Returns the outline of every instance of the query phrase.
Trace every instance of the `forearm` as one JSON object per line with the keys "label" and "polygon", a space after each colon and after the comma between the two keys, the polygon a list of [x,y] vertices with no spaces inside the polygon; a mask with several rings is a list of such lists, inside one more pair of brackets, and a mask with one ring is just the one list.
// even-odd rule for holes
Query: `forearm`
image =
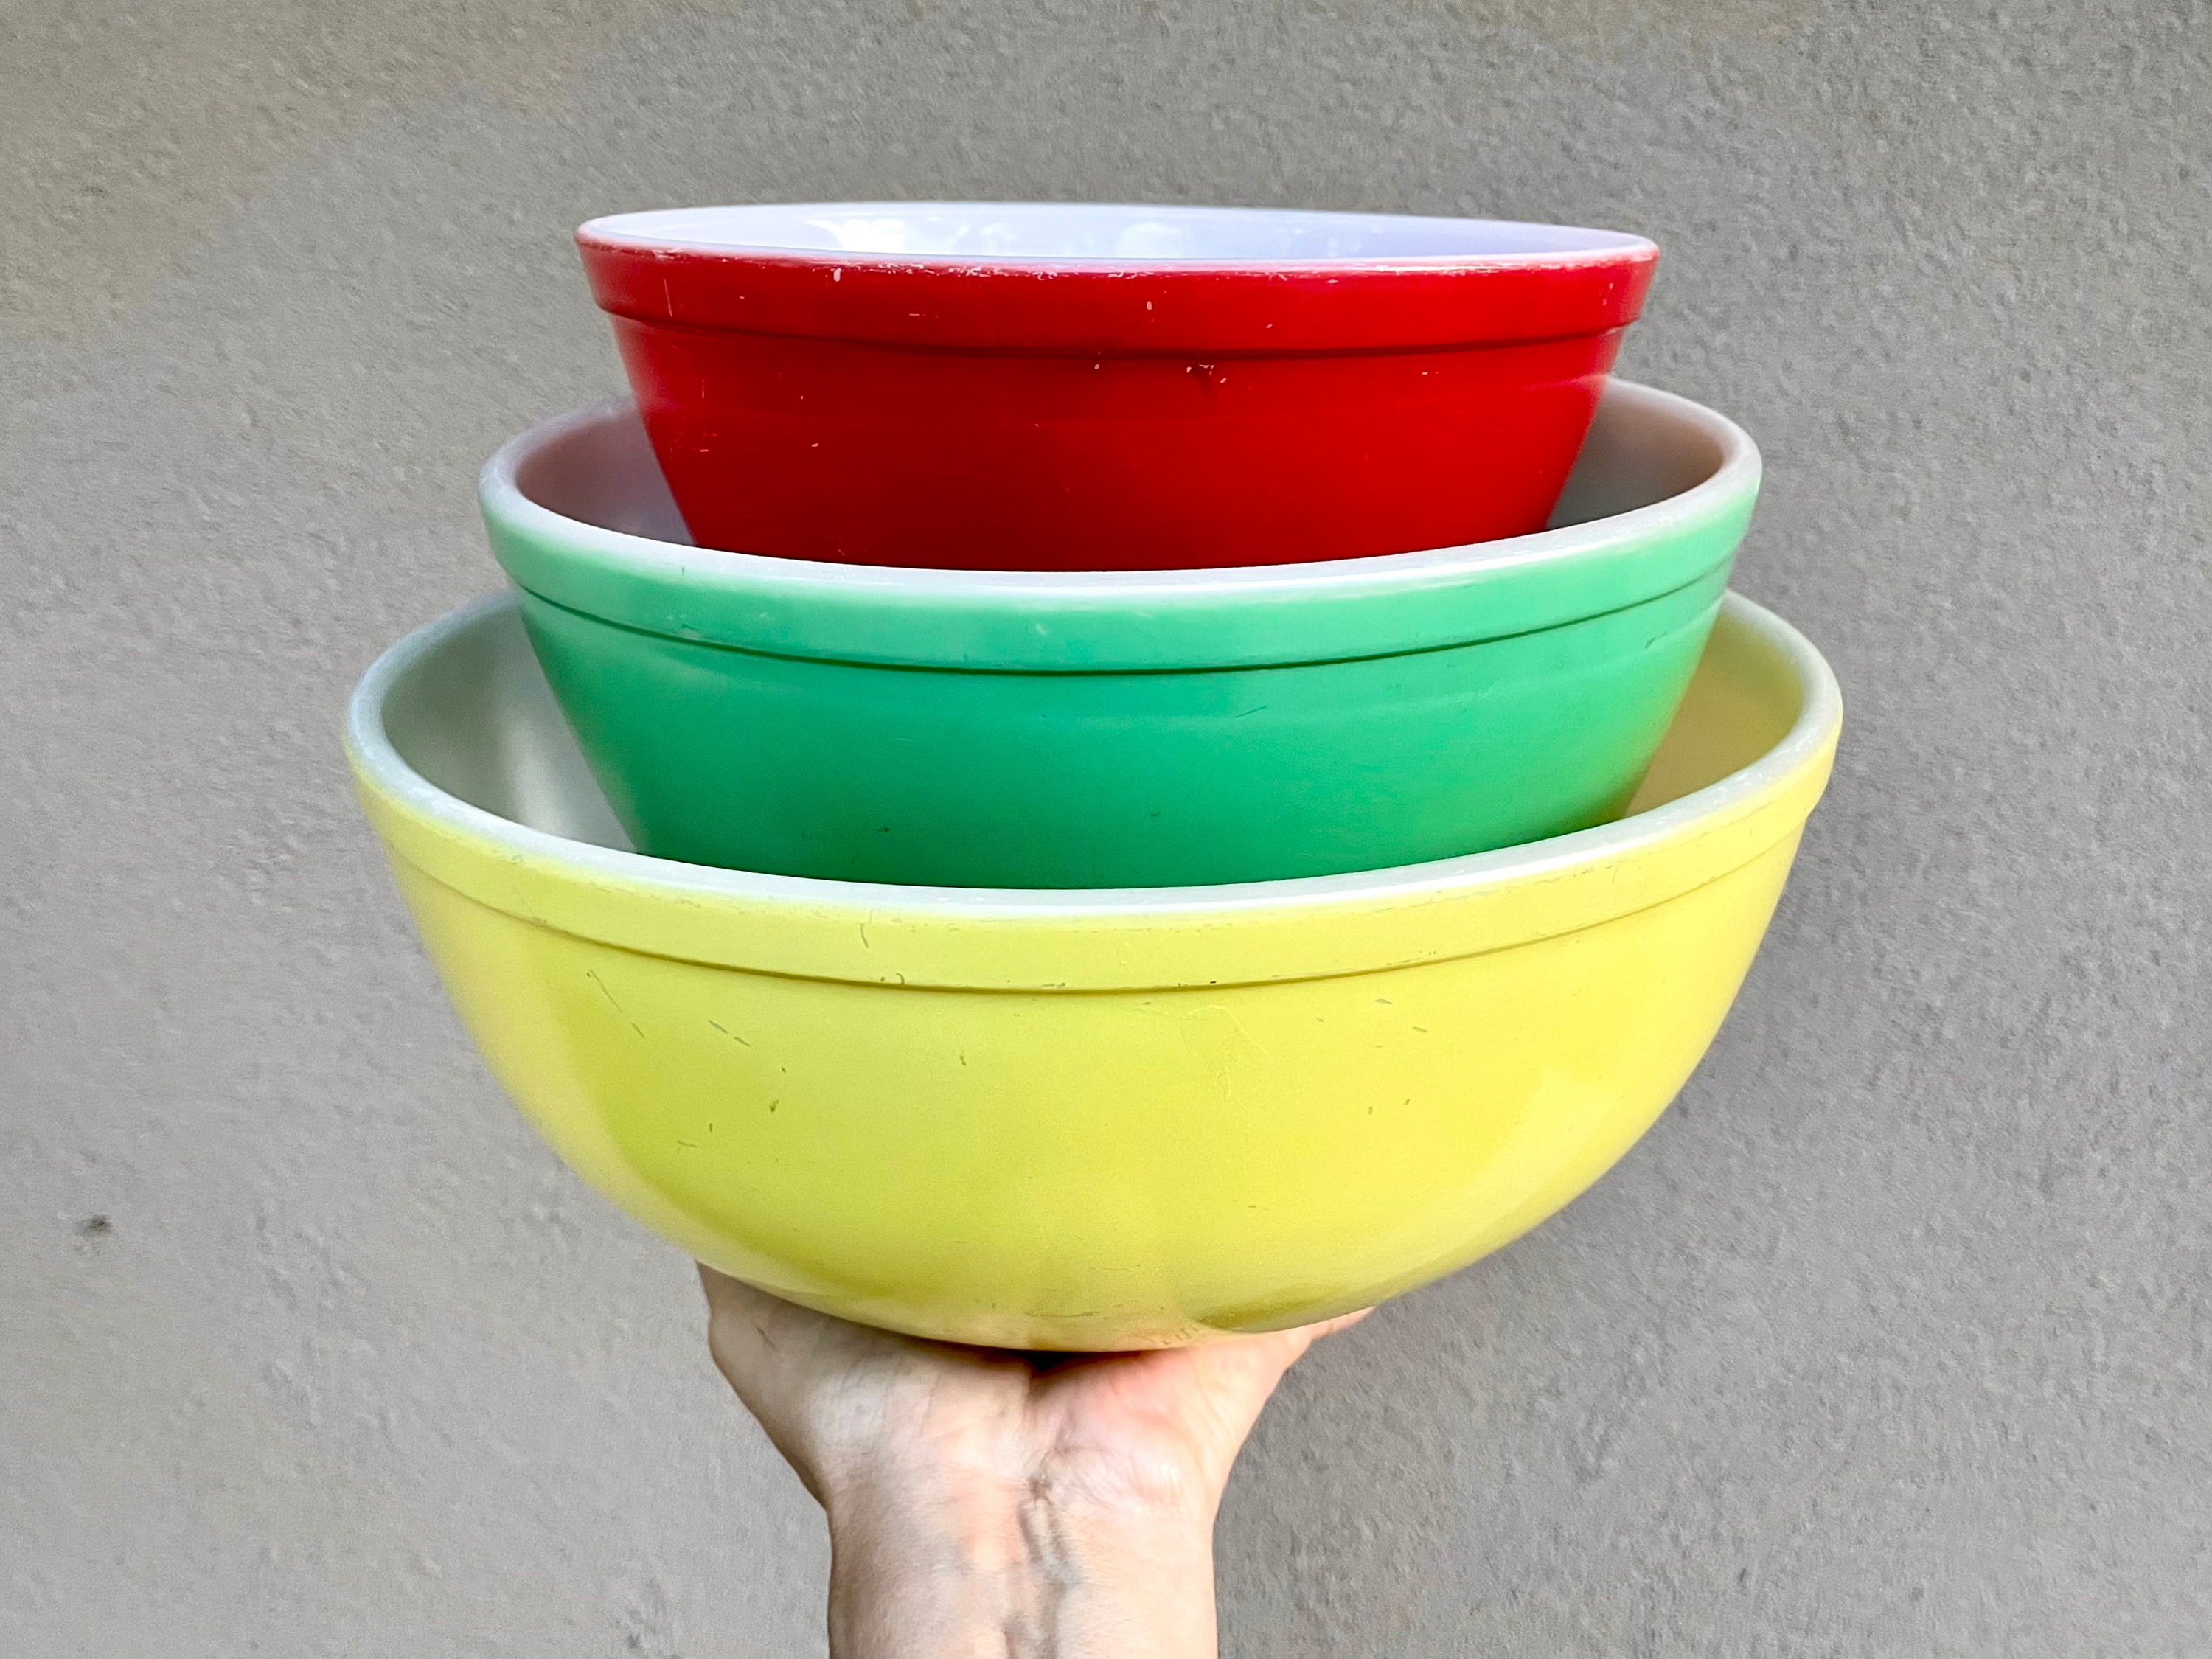
{"label": "forearm", "polygon": [[1210,1659],[1216,1652],[1210,1513],[1128,1512],[1062,1503],[1047,1490],[1032,1489],[983,1498],[878,1491],[843,1494],[830,1504],[833,1558],[829,1620],[831,1659]]}

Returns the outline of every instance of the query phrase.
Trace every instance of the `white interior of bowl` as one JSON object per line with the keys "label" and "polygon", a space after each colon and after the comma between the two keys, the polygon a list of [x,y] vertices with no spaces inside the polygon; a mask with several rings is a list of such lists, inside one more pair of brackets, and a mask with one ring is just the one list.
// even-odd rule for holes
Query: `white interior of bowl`
{"label": "white interior of bowl", "polygon": [[[780,583],[819,581],[839,588],[955,587],[975,593],[992,590],[1144,589],[1284,588],[1320,580],[1336,588],[1354,574],[1374,583],[1427,579],[1444,562],[1455,569],[1566,555],[1582,544],[1573,528],[1635,512],[1696,509],[1691,491],[1735,488],[1731,470],[1758,466],[1756,451],[1739,428],[1711,411],[1652,388],[1613,380],[1602,397],[1577,462],[1545,532],[1456,548],[1305,564],[1091,573],[966,571],[823,563],[735,553],[720,554],[732,569]],[[633,403],[621,398],[550,422],[507,445],[486,468],[485,488],[514,502],[620,536],[676,546],[694,546]],[[648,549],[611,547],[604,550],[645,555]]]}
{"label": "white interior of bowl", "polygon": [[1219,265],[1541,260],[1611,256],[1650,246],[1643,238],[1603,230],[1493,220],[1292,210],[1116,204],[895,202],[765,204],[680,209],[611,216],[588,222],[581,234],[634,246],[745,252],[975,261],[1068,260],[1117,264]]}
{"label": "white interior of bowl", "polygon": [[679,864],[631,852],[538,668],[511,594],[484,600],[425,627],[390,649],[363,679],[349,711],[349,746],[380,789],[416,810],[520,852],[556,858],[578,872],[681,894],[741,896],[750,901],[882,914],[893,910],[1043,916],[1279,910],[1516,881],[1659,841],[1785,778],[1833,734],[1842,702],[1830,669],[1812,646],[1776,616],[1730,593],[1680,711],[1626,817],[1589,830],[1491,852],[1384,870],[1210,888],[1024,890],[899,886],[771,875]]}

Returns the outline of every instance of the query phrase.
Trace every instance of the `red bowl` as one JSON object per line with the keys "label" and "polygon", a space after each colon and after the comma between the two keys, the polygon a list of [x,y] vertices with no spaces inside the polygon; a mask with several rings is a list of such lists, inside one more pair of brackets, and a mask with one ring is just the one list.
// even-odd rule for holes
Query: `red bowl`
{"label": "red bowl", "polygon": [[1651,242],[1617,233],[1492,221],[1244,210],[988,204],[832,204],[683,210],[594,219],[577,233],[594,298],[609,313],[650,437],[692,535],[703,546],[817,560],[965,568],[1103,570],[1297,562],[1445,547],[1541,530],[1571,467],[1626,326],[1636,319],[1658,253]]}

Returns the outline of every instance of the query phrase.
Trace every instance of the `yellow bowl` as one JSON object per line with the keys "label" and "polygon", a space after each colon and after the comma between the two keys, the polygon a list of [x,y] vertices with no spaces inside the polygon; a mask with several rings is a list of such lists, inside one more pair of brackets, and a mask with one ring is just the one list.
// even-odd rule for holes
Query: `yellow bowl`
{"label": "yellow bowl", "polygon": [[1294,1325],[1395,1296],[1498,1248],[1566,1204],[1622,1155],[1676,1093],[1711,1041],[1755,952],[1832,760],[1842,703],[1826,663],[1780,619],[1733,595],[1632,817],[1540,843],[1382,872],[1213,888],[1031,891],[896,887],[769,876],[656,861],[629,852],[537,670],[512,599],[485,601],[410,635],[372,668],[353,700],[347,742],[360,790],[433,961],[494,1073],[564,1160],[618,1206],[702,1260],[781,1296],[854,1319],[948,1340],[1029,1348],[1138,1348]]}

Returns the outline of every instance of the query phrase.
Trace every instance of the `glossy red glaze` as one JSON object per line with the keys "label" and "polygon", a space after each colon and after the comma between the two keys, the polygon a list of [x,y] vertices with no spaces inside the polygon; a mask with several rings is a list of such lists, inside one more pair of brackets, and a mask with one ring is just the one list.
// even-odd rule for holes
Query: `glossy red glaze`
{"label": "glossy red glaze", "polygon": [[595,296],[607,311],[670,488],[702,545],[811,559],[951,568],[1111,569],[1303,562],[1455,545],[1540,529],[1564,484],[1626,325],[1636,317],[1657,254],[1649,243],[1547,255],[1208,263],[894,254],[656,245],[586,228],[578,236]]}

